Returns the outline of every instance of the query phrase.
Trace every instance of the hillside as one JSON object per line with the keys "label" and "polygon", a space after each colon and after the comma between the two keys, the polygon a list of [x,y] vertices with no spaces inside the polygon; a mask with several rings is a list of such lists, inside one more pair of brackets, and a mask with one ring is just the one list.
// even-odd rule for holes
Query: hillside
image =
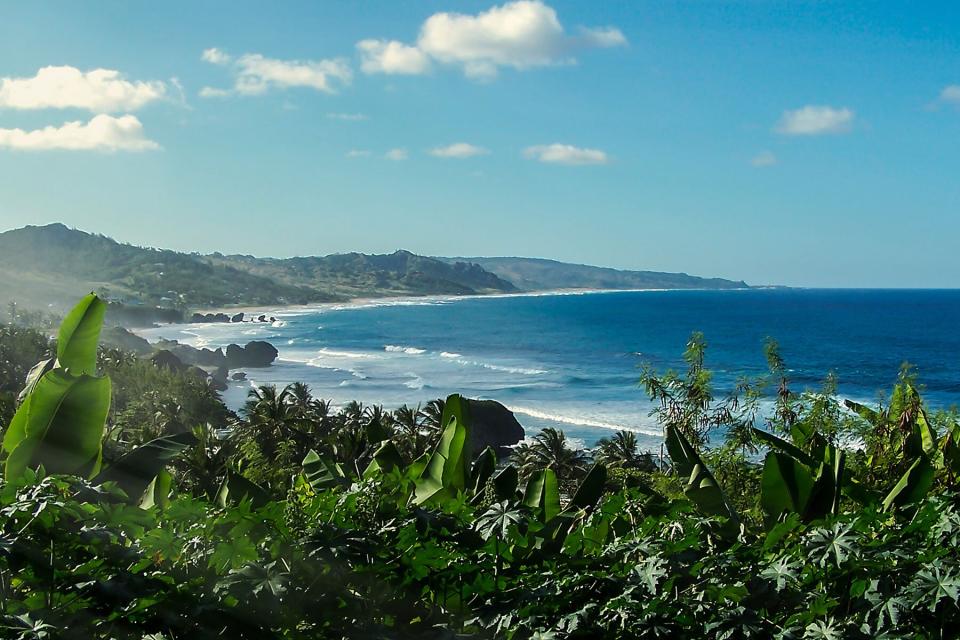
{"label": "hillside", "polygon": [[440,294],[444,295],[461,295],[512,292],[518,290],[514,285],[477,265],[458,261],[446,261],[416,255],[408,251],[399,250],[391,254],[373,254],[351,253],[312,257],[298,257],[286,259],[256,258],[249,256],[222,256],[218,254],[206,257],[213,264],[236,268],[292,286],[304,283],[322,283],[324,290],[343,297]]}
{"label": "hillside", "polygon": [[0,303],[15,301],[27,308],[60,310],[83,291],[97,291],[124,307],[126,314],[136,309],[146,322],[155,307],[184,309],[312,303],[362,297],[483,294],[559,289],[744,288],[746,283],[714,278],[701,278],[685,274],[619,270],[530,258],[430,258],[400,250],[390,254],[349,253],[284,259],[220,254],[205,255],[134,246],[58,224],[29,226],[0,234]]}
{"label": "hillside", "polygon": [[219,306],[231,304],[272,304],[284,301],[299,303],[332,299],[331,295],[314,288],[284,284],[228,266],[212,264],[198,255],[121,244],[107,237],[71,229],[59,223],[40,227],[29,226],[0,234],[0,268],[5,276],[0,281],[0,301],[15,300],[30,307],[61,307],[84,291],[97,290],[116,300],[137,304],[165,306]]}
{"label": "hillside", "polygon": [[58,223],[45,226],[29,226],[0,234],[0,303],[14,300],[27,307],[60,309],[83,291],[99,291],[107,297],[129,305],[188,308],[248,305],[300,304],[341,300],[357,296],[464,294],[516,291],[513,285],[475,265],[449,263],[401,251],[388,255],[349,254],[289,259],[256,258],[249,256],[200,255],[122,244],[110,238],[73,229]]}
{"label": "hillside", "polygon": [[736,289],[749,287],[745,282],[716,278],[704,278],[681,273],[672,273],[649,271],[631,271],[562,262],[547,259],[512,257],[479,257],[459,258],[438,258],[447,261],[464,261],[476,264],[512,283],[519,289],[526,291],[565,289]]}

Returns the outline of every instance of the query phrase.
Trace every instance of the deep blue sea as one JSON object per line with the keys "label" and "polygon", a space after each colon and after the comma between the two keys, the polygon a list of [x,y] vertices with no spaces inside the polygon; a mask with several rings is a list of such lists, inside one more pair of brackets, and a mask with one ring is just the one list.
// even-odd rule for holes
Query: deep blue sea
{"label": "deep blue sea", "polygon": [[767,335],[778,340],[795,390],[817,389],[830,370],[838,375],[842,396],[869,402],[890,389],[904,360],[916,365],[929,405],[946,408],[960,401],[960,290],[768,290],[732,291],[659,291],[397,300],[273,312],[281,320],[275,324],[177,325],[147,331],[147,338],[170,337],[198,346],[216,347],[256,339],[269,340],[280,349],[280,359],[272,368],[248,370],[249,382],[234,385],[224,396],[228,404],[238,408],[251,384],[308,382],[316,395],[341,404],[354,399],[391,408],[404,404],[415,405],[453,392],[498,400],[512,409],[530,434],[545,426],[559,426],[580,445],[589,446],[615,429],[631,429],[639,433],[642,445],[657,449],[662,434],[649,415],[651,405],[637,383],[642,362],[661,370],[683,367],[682,354],[691,332],[702,331],[708,341],[707,364],[713,370],[717,397],[729,390],[739,375],[760,375],[767,370],[762,346]]}

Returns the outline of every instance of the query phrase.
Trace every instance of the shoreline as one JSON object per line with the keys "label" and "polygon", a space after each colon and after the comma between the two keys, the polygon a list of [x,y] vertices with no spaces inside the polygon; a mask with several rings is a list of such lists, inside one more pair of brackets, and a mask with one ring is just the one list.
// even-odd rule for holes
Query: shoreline
{"label": "shoreline", "polygon": [[[279,305],[247,306],[228,306],[197,309],[193,312],[202,314],[219,313],[231,315],[243,312],[247,323],[246,316],[256,317],[260,315],[298,315],[311,312],[385,306],[383,303],[394,303],[399,306],[421,302],[455,302],[461,300],[559,296],[574,295],[595,295],[602,294],[685,291],[706,291],[729,292],[753,290],[757,287],[723,289],[705,288],[655,288],[617,289],[571,288],[503,293],[473,294],[443,294],[380,296],[364,296],[352,298],[345,301]],[[198,323],[185,322],[172,324],[240,324],[222,322]]]}

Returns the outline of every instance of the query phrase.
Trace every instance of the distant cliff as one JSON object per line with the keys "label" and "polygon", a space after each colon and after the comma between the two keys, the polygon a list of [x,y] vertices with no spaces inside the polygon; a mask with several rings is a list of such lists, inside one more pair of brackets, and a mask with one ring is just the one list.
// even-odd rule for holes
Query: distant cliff
{"label": "distant cliff", "polygon": [[745,282],[716,278],[705,278],[686,274],[649,271],[632,271],[561,262],[547,259],[514,257],[477,257],[461,258],[438,258],[451,262],[461,261],[476,264],[490,272],[512,283],[519,289],[526,291],[566,289],[730,289],[749,288]]}

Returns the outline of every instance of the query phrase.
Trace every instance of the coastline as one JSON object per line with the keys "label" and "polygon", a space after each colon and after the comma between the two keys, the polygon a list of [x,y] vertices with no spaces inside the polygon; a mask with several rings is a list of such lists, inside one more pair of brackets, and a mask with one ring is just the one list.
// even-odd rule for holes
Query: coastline
{"label": "coastline", "polygon": [[[249,306],[237,305],[195,309],[196,314],[223,313],[230,315],[243,312],[245,316],[256,317],[260,315],[298,315],[320,311],[353,309],[394,304],[398,306],[437,302],[454,302],[459,300],[486,299],[605,294],[680,291],[709,291],[728,292],[753,290],[757,287],[719,289],[709,288],[637,288],[617,289],[571,288],[503,293],[486,293],[457,295],[453,294],[377,296],[360,296],[343,301],[300,304]],[[176,324],[199,324],[185,322]],[[217,323],[199,323],[203,324],[219,324]]]}

